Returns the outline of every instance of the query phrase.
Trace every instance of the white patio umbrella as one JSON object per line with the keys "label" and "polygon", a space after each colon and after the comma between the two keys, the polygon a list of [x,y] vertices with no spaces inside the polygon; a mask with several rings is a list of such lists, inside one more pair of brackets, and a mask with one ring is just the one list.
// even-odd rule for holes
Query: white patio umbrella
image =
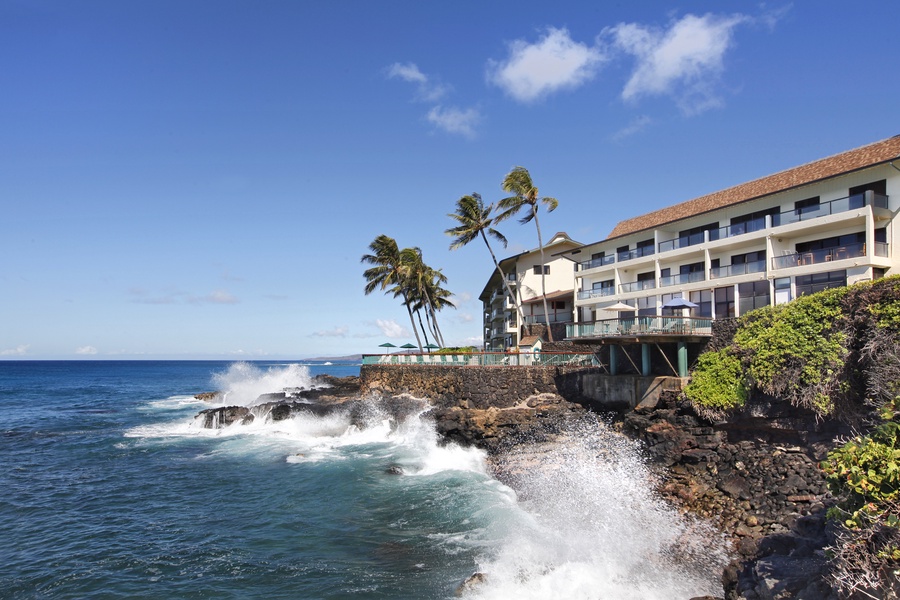
{"label": "white patio umbrella", "polygon": [[599,310],[611,311],[615,312],[632,311],[636,310],[636,308],[622,302],[618,302],[610,306],[603,307]]}

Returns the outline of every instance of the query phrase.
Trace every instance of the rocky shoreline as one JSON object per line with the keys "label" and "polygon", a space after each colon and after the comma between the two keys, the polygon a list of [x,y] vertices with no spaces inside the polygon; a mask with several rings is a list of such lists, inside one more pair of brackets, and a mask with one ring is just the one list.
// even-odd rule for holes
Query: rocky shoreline
{"label": "rocky shoreline", "polygon": [[[826,600],[837,599],[827,581],[828,566],[824,550],[829,541],[824,513],[831,500],[817,464],[832,446],[835,437],[849,432],[835,422],[825,422],[810,413],[773,399],[758,401],[724,421],[713,423],[700,418],[677,393],[665,392],[656,406],[646,406],[621,414],[598,415],[622,434],[642,442],[649,466],[659,475],[659,493],[682,511],[708,519],[731,541],[734,560],[723,570],[723,598],[749,600],[788,598]],[[445,439],[486,450],[495,477],[513,484],[510,462],[503,460],[516,445],[550,443],[564,423],[593,414],[586,408],[556,394],[542,393],[520,399],[506,407],[466,408],[443,403],[428,410],[438,433]],[[303,412],[323,416],[337,410],[349,411],[351,422],[362,424],[371,416],[372,399],[361,396],[359,377],[317,376],[312,387],[268,394],[253,408],[226,406],[200,411],[206,427],[224,427],[236,421],[249,422],[256,418],[281,420]],[[379,398],[379,409],[400,420],[425,409],[423,401],[404,394]]]}

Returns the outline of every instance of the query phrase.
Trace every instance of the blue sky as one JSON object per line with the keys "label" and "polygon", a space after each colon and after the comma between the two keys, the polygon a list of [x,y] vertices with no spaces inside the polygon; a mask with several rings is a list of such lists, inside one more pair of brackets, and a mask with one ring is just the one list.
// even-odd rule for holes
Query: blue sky
{"label": "blue sky", "polygon": [[[584,244],[604,238],[618,221],[900,133],[895,43],[900,3],[813,1],[786,3],[704,2],[384,2],[0,0],[0,358],[294,358],[378,351],[379,343],[413,341],[405,310],[393,297],[363,294],[361,255],[379,233],[422,249],[425,262],[444,271],[458,308],[440,315],[448,344],[474,343],[481,335],[479,294],[493,266],[482,243],[450,253],[447,215],[464,193],[480,192],[488,203],[504,197],[499,184],[512,166],[527,166],[542,194],[559,198],[559,209],[540,218],[545,237],[562,230]],[[508,221],[499,228],[511,240],[506,256],[537,246],[534,228]]]}

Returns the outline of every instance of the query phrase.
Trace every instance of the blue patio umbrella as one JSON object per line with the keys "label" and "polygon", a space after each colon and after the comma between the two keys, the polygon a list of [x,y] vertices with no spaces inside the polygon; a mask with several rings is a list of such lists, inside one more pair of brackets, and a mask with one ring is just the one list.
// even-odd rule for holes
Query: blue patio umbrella
{"label": "blue patio umbrella", "polygon": [[668,301],[661,306],[664,308],[674,308],[672,309],[681,308],[690,308],[688,309],[698,308],[699,305],[688,300],[682,297],[677,297]]}
{"label": "blue patio umbrella", "polygon": [[[395,348],[397,346],[389,342],[387,342],[379,345],[379,347],[388,348],[386,349]],[[390,352],[390,350],[387,351]]]}
{"label": "blue patio umbrella", "polygon": [[432,343],[430,343],[426,345],[425,348],[429,350],[438,349],[441,347]]}
{"label": "blue patio umbrella", "polygon": [[400,346],[400,348],[409,350],[412,349],[417,348],[417,346],[413,344],[409,343],[407,343],[405,344]]}

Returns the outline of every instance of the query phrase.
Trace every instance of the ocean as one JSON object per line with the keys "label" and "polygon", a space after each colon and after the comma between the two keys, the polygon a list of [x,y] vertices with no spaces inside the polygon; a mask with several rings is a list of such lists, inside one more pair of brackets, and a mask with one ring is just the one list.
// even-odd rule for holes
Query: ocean
{"label": "ocean", "polygon": [[[0,361],[0,598],[85,599],[364,599],[437,599],[461,597],[475,599],[666,600],[721,593],[718,578],[725,557],[720,539],[706,525],[686,519],[651,493],[652,479],[637,446],[610,431],[601,422],[581,423],[551,448],[522,446],[512,460],[506,484],[494,478],[482,451],[441,443],[426,415],[414,415],[399,423],[379,412],[377,399],[372,400],[373,417],[360,427],[341,414],[204,430],[193,417],[211,404],[194,399],[194,393],[217,390],[227,393],[226,404],[252,405],[261,393],[309,385],[315,374],[357,375],[359,364],[187,361]],[[460,584],[475,572],[485,573],[483,580],[457,592]]]}

